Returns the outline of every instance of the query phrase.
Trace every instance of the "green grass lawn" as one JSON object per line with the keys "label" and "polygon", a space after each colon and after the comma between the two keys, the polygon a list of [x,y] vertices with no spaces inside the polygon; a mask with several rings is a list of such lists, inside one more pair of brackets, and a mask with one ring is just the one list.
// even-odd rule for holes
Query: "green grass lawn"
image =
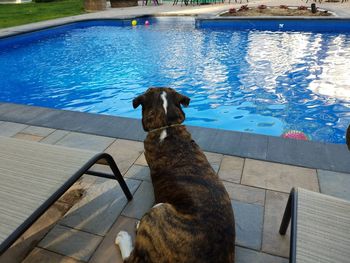
{"label": "green grass lawn", "polygon": [[83,0],[62,0],[58,1],[45,3],[38,3],[12,4],[0,4],[0,28],[2,28],[25,24],[35,22],[51,19],[79,14],[84,13],[83,4]]}

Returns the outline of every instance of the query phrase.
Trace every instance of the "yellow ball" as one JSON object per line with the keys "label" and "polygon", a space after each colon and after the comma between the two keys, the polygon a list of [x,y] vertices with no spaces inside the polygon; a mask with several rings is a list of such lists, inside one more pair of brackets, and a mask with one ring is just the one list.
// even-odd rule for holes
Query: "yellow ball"
{"label": "yellow ball", "polygon": [[136,26],[137,25],[137,21],[136,20],[132,20],[132,24],[131,22],[132,26]]}

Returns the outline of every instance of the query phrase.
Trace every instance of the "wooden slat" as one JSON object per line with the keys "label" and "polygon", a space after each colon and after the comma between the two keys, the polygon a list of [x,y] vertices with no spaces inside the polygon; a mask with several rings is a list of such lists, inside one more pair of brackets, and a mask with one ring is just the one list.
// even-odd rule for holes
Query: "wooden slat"
{"label": "wooden slat", "polygon": [[55,146],[4,137],[0,137],[0,244],[23,223],[36,210],[47,200],[85,164],[98,153],[87,151],[58,146]]}
{"label": "wooden slat", "polygon": [[350,202],[340,199],[298,188],[297,223],[296,262],[301,263],[312,263],[316,262],[321,263],[346,263],[350,262]]}

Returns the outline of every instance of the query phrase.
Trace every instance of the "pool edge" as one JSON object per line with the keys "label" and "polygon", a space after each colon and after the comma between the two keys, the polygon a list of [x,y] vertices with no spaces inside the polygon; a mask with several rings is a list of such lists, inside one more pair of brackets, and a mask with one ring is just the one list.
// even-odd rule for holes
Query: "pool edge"
{"label": "pool edge", "polygon": [[[224,130],[191,126],[187,126],[193,137],[203,150],[217,153],[273,162],[329,171],[350,173],[350,153],[345,144],[333,144],[308,141],[301,141],[271,136]],[[4,121],[71,131],[130,140],[141,141],[145,138],[146,133],[142,130],[141,120],[129,118],[64,110],[51,109],[42,107],[0,102],[0,120]]]}

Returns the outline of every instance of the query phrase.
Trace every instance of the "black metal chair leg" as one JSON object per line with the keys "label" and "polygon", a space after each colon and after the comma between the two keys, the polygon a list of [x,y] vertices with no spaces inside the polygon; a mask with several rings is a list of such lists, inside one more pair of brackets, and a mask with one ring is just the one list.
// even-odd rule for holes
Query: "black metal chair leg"
{"label": "black metal chair leg", "polygon": [[133,199],[133,197],[125,182],[123,177],[120,172],[116,164],[113,159],[110,155],[108,155],[104,156],[104,158],[107,162],[116,178],[120,185],[124,193],[129,201]]}
{"label": "black metal chair leg", "polygon": [[294,188],[293,188],[290,193],[286,207],[284,213],[282,221],[280,227],[279,232],[281,235],[285,235],[291,219],[292,213],[292,205],[294,197],[294,192],[295,192]]}

